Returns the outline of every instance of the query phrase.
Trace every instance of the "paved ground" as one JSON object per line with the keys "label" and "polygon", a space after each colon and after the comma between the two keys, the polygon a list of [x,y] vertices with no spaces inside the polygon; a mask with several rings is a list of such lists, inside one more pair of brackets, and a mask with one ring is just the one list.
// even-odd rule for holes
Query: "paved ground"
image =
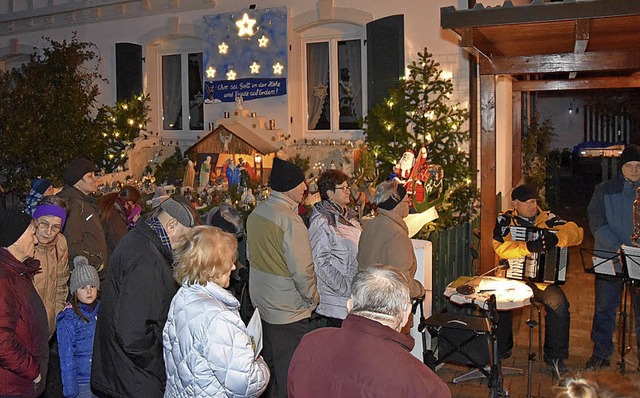
{"label": "paved ground", "polygon": [[[594,307],[593,294],[594,275],[584,273],[579,247],[570,250],[570,263],[567,281],[563,288],[571,304],[570,356],[566,363],[571,369],[573,373],[582,371],[592,352],[590,333]],[[566,219],[574,221],[585,229],[585,239],[581,247],[592,248],[594,239],[588,230],[586,208],[596,182],[595,177],[585,176],[564,177],[560,182],[559,203],[564,204],[553,209],[559,215]],[[525,374],[519,376],[505,376],[504,381],[505,388],[511,397],[527,397],[527,367],[529,332],[526,322],[529,317],[529,308],[514,312],[514,329],[515,347],[512,356],[503,362],[503,366],[522,368]],[[532,380],[531,397],[554,397],[551,387],[557,384],[557,378],[553,377],[547,366],[541,360],[534,363],[532,367]],[[454,398],[488,397],[489,393],[486,380],[473,380],[454,385],[449,383]],[[635,340],[635,335],[630,335],[631,351],[626,354],[626,374],[632,378],[640,378],[640,374],[635,370],[638,363]],[[447,364],[437,372],[447,382],[469,370],[465,367]],[[613,337],[618,351],[611,359],[612,364],[611,369],[616,371],[615,363],[620,361],[619,344],[620,334]],[[534,335],[534,351],[538,348],[536,331]],[[628,319],[633,319],[630,313]]]}

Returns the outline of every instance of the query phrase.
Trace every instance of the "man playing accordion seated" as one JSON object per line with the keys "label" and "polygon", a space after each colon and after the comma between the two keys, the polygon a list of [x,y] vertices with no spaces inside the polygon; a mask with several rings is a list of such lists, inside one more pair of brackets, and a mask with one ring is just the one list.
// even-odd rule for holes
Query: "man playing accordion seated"
{"label": "man playing accordion seated", "polygon": [[[498,216],[494,230],[493,241],[494,250],[501,260],[505,260],[522,258],[531,259],[557,249],[581,244],[583,237],[583,229],[573,222],[567,222],[549,211],[543,211],[537,204],[537,192],[533,187],[526,185],[521,185],[512,190],[512,209],[506,211]],[[564,293],[556,281],[538,282],[537,274],[526,277],[526,272],[524,278],[533,291],[535,300],[544,304],[546,312],[545,325],[544,360],[546,364],[556,367],[561,371],[567,371],[564,361],[568,356],[570,319],[569,303]],[[543,230],[536,234],[537,238],[528,241],[516,239],[512,233],[512,227],[525,227],[532,230],[536,229]]]}

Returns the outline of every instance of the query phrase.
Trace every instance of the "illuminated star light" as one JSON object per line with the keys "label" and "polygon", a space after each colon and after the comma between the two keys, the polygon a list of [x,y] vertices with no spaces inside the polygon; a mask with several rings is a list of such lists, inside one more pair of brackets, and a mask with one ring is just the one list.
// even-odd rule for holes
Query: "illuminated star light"
{"label": "illuminated star light", "polygon": [[224,42],[223,42],[219,45],[218,46],[220,55],[221,54],[227,54],[227,53],[229,46]]}
{"label": "illuminated star light", "polygon": [[206,70],[207,78],[214,79],[216,75],[216,69],[211,66]]}
{"label": "illuminated star light", "polygon": [[253,64],[250,65],[251,74],[256,74],[260,72],[260,65],[258,64],[254,61]]}
{"label": "illuminated star light", "polygon": [[266,48],[269,41],[269,39],[265,36],[263,35],[259,40],[258,38],[259,46],[259,47],[264,48]]}
{"label": "illuminated star light", "polygon": [[278,61],[277,63],[273,65],[273,73],[278,75],[282,74],[282,72],[284,68]]}
{"label": "illuminated star light", "polygon": [[257,21],[254,19],[250,19],[247,13],[244,14],[241,20],[236,21],[236,25],[238,28],[238,36],[242,37],[245,36],[251,36],[255,34],[253,28]]}
{"label": "illuminated star light", "polygon": [[236,76],[236,74],[233,70],[229,70],[226,74],[227,78],[227,80],[235,80]]}

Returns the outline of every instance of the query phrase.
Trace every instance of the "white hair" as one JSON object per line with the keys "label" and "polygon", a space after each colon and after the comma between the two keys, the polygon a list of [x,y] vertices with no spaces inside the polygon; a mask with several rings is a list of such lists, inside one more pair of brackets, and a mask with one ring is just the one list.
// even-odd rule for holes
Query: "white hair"
{"label": "white hair", "polygon": [[353,279],[351,297],[353,304],[351,313],[357,315],[374,320],[388,322],[394,329],[402,325],[405,312],[411,304],[409,286],[406,277],[393,267],[380,264],[374,264],[358,272]]}

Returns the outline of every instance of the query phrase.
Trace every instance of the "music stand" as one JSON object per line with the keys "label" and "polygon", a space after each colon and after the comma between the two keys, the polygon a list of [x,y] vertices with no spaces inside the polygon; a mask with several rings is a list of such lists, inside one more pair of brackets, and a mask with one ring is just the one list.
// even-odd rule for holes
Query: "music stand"
{"label": "music stand", "polygon": [[596,250],[581,248],[580,253],[581,259],[584,271],[587,273],[622,277],[624,275],[620,272],[616,271],[615,266],[615,260],[619,258],[621,253],[602,250]]}
{"label": "music stand", "polygon": [[622,322],[621,353],[620,369],[623,375],[625,372],[625,365],[626,367],[625,357],[627,350],[626,340],[628,296],[631,290],[631,286],[634,281],[640,281],[640,247],[621,245],[622,256],[623,272],[624,273],[623,282],[623,305],[621,313]]}
{"label": "music stand", "polygon": [[[620,279],[623,286],[623,301],[622,308],[620,312],[620,326],[622,329],[622,335],[620,343],[620,351],[621,359],[618,364],[622,374],[624,374],[626,365],[625,360],[626,350],[627,311],[629,287],[632,281],[629,276],[628,265],[632,266],[632,275],[636,275],[640,276],[640,249],[631,246],[621,245],[621,252],[615,252],[603,250],[580,249],[581,258],[585,272]],[[616,260],[618,260],[621,266],[620,270],[615,269]],[[591,258],[585,261],[585,256],[590,256]]]}

